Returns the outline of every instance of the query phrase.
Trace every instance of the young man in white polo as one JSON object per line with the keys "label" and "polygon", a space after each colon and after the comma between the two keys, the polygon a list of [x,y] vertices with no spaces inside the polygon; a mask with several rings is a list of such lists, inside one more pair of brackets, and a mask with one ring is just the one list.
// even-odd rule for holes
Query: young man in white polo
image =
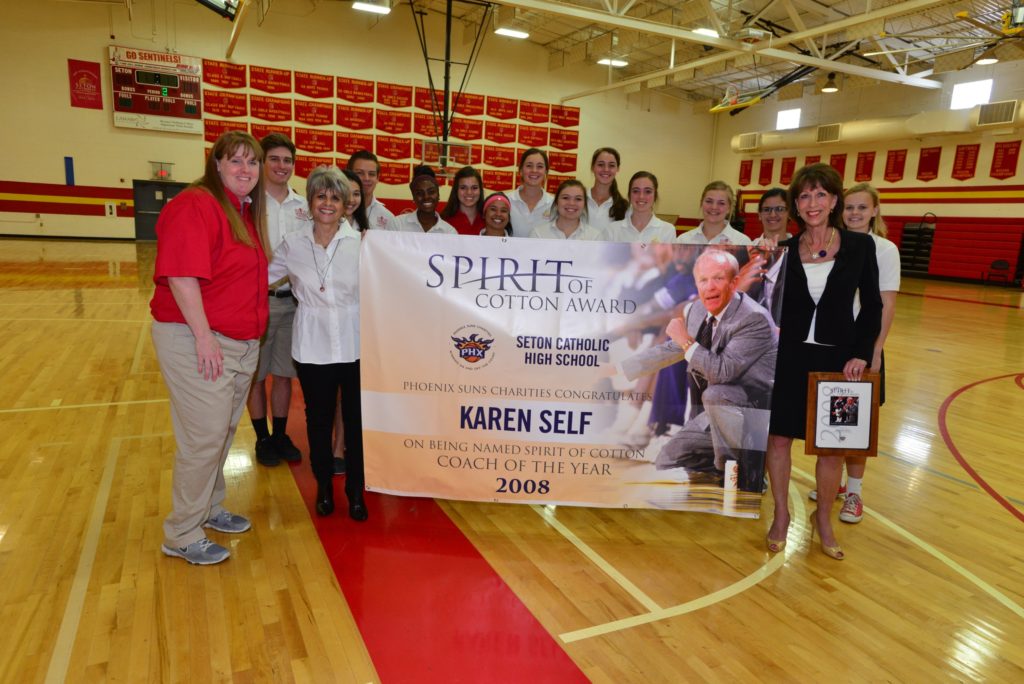
{"label": "young man in white polo", "polygon": [[[301,453],[286,434],[286,427],[292,392],[292,378],[297,377],[291,354],[292,326],[297,304],[286,282],[271,284],[268,330],[261,344],[257,374],[251,386],[247,406],[257,438],[256,455],[258,463],[265,466],[277,466],[282,459],[291,462],[301,460]],[[273,133],[260,140],[264,153],[264,172],[267,208],[268,242],[276,250],[287,233],[308,228],[310,221],[306,200],[287,185],[293,175],[296,149],[291,140],[283,134]],[[272,432],[268,430],[266,377],[270,375],[270,407],[272,419]]]}
{"label": "young man in white polo", "polygon": [[347,164],[347,168],[359,177],[364,197],[368,222],[371,229],[386,228],[394,216],[379,200],[374,197],[374,192],[379,180],[380,168],[378,157],[368,150],[359,150],[352,155]]}

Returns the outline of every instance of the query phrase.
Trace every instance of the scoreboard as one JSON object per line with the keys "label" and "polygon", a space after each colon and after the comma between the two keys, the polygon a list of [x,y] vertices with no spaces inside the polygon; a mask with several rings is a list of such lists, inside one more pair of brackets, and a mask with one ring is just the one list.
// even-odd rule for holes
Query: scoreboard
{"label": "scoreboard", "polygon": [[114,125],[120,127],[203,134],[201,90],[202,62],[200,58],[134,48],[109,46],[113,95]]}

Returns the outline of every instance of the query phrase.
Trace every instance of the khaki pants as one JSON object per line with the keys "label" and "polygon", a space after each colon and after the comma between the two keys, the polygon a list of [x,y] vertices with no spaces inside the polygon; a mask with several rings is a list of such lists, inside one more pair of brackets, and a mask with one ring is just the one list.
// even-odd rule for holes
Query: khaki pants
{"label": "khaki pants", "polygon": [[225,495],[223,467],[239,421],[243,412],[251,381],[257,365],[259,350],[259,340],[239,341],[215,333],[224,357],[224,374],[215,381],[206,380],[199,371],[194,338],[188,326],[184,324],[153,322],[152,336],[162,375],[169,391],[171,415],[176,444],[172,491],[172,510],[164,522],[165,544],[170,547],[184,547],[205,537],[202,525],[208,518],[220,512]]}

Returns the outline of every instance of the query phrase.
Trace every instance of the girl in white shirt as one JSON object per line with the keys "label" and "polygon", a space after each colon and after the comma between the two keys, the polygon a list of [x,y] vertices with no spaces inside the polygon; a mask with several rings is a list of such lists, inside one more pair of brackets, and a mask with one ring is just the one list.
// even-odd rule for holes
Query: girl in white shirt
{"label": "girl in white shirt", "polygon": [[555,206],[552,212],[552,219],[535,225],[529,236],[535,238],[577,240],[605,240],[604,232],[588,225],[586,218],[587,212],[585,196],[586,188],[579,180],[571,179],[561,182],[555,195]]}
{"label": "girl in white shirt", "polygon": [[723,181],[713,181],[704,188],[701,198],[701,212],[704,220],[697,228],[682,234],[676,241],[683,244],[717,244],[750,245],[751,241],[742,233],[732,228],[728,222],[734,211],[736,200],[732,187]]}
{"label": "girl in white shirt", "polygon": [[624,219],[630,202],[621,194],[618,188],[616,178],[620,165],[620,155],[613,147],[602,147],[594,151],[591,162],[591,170],[595,179],[594,185],[587,194],[588,221],[591,226],[606,231],[616,222]]}
{"label": "girl in white shirt", "polygon": [[288,276],[298,304],[292,332],[292,352],[305,401],[310,460],[317,483],[316,512],[324,517],[334,511],[332,431],[339,389],[347,428],[344,435],[347,471],[346,488],[350,517],[358,521],[366,520],[367,512],[363,496],[364,481],[359,377],[359,274],[360,235],[345,218],[345,209],[351,194],[350,185],[340,170],[333,166],[316,168],[307,180],[307,196],[313,223],[310,229],[289,233],[275,252],[269,268],[269,283]]}
{"label": "girl in white shirt", "polygon": [[547,154],[539,148],[529,148],[520,157],[519,172],[522,185],[507,194],[511,204],[511,220],[515,237],[527,237],[535,224],[549,219],[554,197],[545,190],[549,165]]}
{"label": "girl in white shirt", "polygon": [[[885,379],[883,355],[883,346],[894,320],[896,299],[900,286],[900,274],[901,268],[899,251],[895,244],[886,239],[887,229],[880,212],[879,195],[877,190],[869,184],[862,183],[849,188],[844,194],[844,204],[843,221],[849,231],[869,234],[875,242],[876,258],[879,274],[879,286],[882,302],[881,328],[875,343],[873,357],[868,369],[881,373],[880,384],[880,405],[885,401]],[[847,483],[844,501],[839,517],[844,523],[859,523],[863,516],[862,483],[866,468],[867,456],[846,457]]]}
{"label": "girl in white shirt", "polygon": [[644,171],[638,171],[630,179],[628,188],[631,213],[620,221],[613,223],[608,232],[608,240],[619,242],[672,243],[676,238],[676,231],[674,226],[660,219],[653,213],[658,197],[658,181],[654,174]]}

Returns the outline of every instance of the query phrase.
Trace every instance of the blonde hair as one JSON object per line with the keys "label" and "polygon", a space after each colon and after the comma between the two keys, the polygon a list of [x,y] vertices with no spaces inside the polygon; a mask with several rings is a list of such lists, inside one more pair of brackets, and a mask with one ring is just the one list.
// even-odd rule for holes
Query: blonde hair
{"label": "blonde hair", "polygon": [[736,206],[736,196],[732,187],[723,181],[717,180],[706,185],[701,194],[701,204],[710,191],[724,191],[727,195],[730,207],[729,218],[731,219],[735,212]]}
{"label": "blonde hair", "polygon": [[883,238],[887,238],[887,226],[880,212],[880,199],[878,191],[871,185],[867,183],[860,183],[853,186],[844,192],[844,200],[852,194],[863,192],[871,196],[875,208],[879,210],[876,216],[872,217],[869,222],[869,232],[872,232]]}
{"label": "blonde hair", "polygon": [[206,162],[203,176],[191,185],[206,190],[215,198],[227,217],[231,230],[233,239],[237,242],[250,247],[255,247],[244,221],[241,215],[229,198],[217,167],[217,162],[230,158],[241,149],[249,150],[259,163],[258,178],[254,188],[248,193],[251,203],[249,211],[260,243],[268,259],[271,255],[271,249],[268,242],[263,170],[263,151],[258,141],[250,134],[240,131],[229,131],[220,136],[214,144]]}

